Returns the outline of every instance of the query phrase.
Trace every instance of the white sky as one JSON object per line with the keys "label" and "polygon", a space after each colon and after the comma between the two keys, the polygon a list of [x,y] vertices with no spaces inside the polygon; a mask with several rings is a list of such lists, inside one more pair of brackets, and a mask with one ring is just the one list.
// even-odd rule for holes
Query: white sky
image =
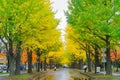
{"label": "white sky", "polygon": [[67,10],[68,4],[67,5],[68,0],[49,0],[54,3],[52,5],[53,11],[57,12],[56,13],[55,17],[60,19],[60,22],[58,26],[58,29],[60,29],[62,34],[60,35],[62,35],[61,38],[63,41],[65,40],[64,37],[65,32],[64,32],[67,22],[66,23],[66,18],[64,12],[65,11]]}

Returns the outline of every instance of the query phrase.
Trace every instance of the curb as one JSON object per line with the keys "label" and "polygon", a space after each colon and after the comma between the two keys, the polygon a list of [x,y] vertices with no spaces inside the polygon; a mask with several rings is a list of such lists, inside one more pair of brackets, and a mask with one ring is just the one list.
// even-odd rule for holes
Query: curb
{"label": "curb", "polygon": [[[80,74],[81,74],[88,77],[88,80],[92,80],[97,79],[95,77],[91,76],[91,75],[86,73],[80,72]],[[81,78],[80,80],[82,80]]]}

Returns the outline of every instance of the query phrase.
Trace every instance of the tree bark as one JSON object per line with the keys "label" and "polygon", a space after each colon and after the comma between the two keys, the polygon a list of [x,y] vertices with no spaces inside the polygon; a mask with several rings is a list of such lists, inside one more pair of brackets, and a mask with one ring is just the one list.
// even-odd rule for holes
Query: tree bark
{"label": "tree bark", "polygon": [[7,66],[7,72],[9,72],[10,63],[9,54],[7,51],[7,63],[8,61]]}
{"label": "tree bark", "polygon": [[14,56],[10,55],[9,62],[10,60],[10,67],[9,68],[10,72],[10,76],[13,76],[15,73],[15,63],[14,65],[15,61]]}
{"label": "tree bark", "polygon": [[28,51],[27,53],[28,57],[28,73],[32,73],[32,51]]}
{"label": "tree bark", "polygon": [[80,68],[82,71],[83,67],[83,60],[81,58],[79,61]]}
{"label": "tree bark", "polygon": [[86,44],[86,54],[88,66],[88,72],[89,72],[93,71],[91,69],[91,62],[90,53],[89,46],[90,45]]}
{"label": "tree bark", "polygon": [[40,66],[42,72],[43,69],[43,62],[40,62]]}
{"label": "tree bark", "polygon": [[52,59],[50,59],[50,69],[52,69]]}
{"label": "tree bark", "polygon": [[37,72],[40,72],[40,55],[37,55]]}
{"label": "tree bark", "polygon": [[44,59],[44,71],[48,70],[46,68],[46,56]]}
{"label": "tree bark", "polygon": [[98,58],[99,53],[97,47],[95,47],[95,73],[97,73],[97,68],[99,65],[99,56]]}
{"label": "tree bark", "polygon": [[106,60],[107,58],[106,62],[107,60],[106,65],[107,63],[106,68],[107,66],[106,71],[107,76],[108,75],[112,75],[112,70],[111,63],[110,50],[110,41],[109,40],[110,36],[108,35],[106,35],[106,43],[107,47],[106,52]]}
{"label": "tree bark", "polygon": [[41,52],[40,54],[40,49],[39,48],[36,50],[37,54],[37,58],[36,71],[39,72],[40,72],[40,58]]}
{"label": "tree bark", "polygon": [[87,58],[88,68],[88,72],[89,72],[93,71],[91,69],[91,62],[90,53],[87,54]]}
{"label": "tree bark", "polygon": [[13,50],[13,44],[11,39],[9,42],[9,51],[8,56],[9,54],[9,59],[10,63],[9,64],[10,76],[14,75],[15,73],[15,63],[14,65],[15,62]]}
{"label": "tree bark", "polygon": [[19,75],[20,73],[20,68],[21,56],[21,42],[18,43],[16,49],[17,47],[16,52],[16,66],[15,75]]}

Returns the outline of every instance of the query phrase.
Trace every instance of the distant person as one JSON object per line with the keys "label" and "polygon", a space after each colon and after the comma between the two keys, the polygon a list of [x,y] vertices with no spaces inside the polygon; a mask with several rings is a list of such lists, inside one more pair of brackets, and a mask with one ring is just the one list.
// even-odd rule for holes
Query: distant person
{"label": "distant person", "polygon": [[56,71],[56,65],[54,68],[54,71]]}
{"label": "distant person", "polygon": [[83,68],[85,73],[87,70],[87,65],[83,65],[85,66]]}

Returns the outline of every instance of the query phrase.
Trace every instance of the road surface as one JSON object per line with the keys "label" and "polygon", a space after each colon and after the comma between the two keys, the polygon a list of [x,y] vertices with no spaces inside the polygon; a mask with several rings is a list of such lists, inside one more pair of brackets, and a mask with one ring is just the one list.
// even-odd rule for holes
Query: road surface
{"label": "road surface", "polygon": [[[64,69],[57,70],[55,71],[51,71],[45,74],[43,75],[45,76],[40,77],[38,77],[35,79],[32,80],[78,80],[82,77],[86,77],[84,76],[79,74],[81,73],[77,70],[72,69],[68,69],[64,68]],[[86,78],[86,79],[87,79],[88,78]]]}

